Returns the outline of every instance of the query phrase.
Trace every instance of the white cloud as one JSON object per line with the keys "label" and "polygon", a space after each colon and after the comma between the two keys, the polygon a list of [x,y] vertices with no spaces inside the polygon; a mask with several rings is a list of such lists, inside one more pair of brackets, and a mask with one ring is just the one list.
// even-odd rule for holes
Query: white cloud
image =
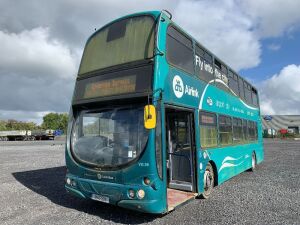
{"label": "white cloud", "polygon": [[57,40],[53,39],[49,39],[49,29],[46,28],[39,27],[31,30],[25,30],[20,33],[8,33],[0,30],[0,69],[1,75],[8,75],[12,73],[22,73],[23,76],[36,76],[39,78],[46,76],[52,76],[53,78],[60,77],[64,78],[72,76],[75,74],[78,60],[76,59],[76,55],[72,55],[69,49]]}
{"label": "white cloud", "polygon": [[39,125],[43,122],[42,119],[42,117],[51,112],[47,111],[43,111],[39,112],[40,111],[21,111],[17,110],[13,111],[7,110],[0,110],[0,116],[1,120],[8,120],[12,119],[25,122],[33,122]]}
{"label": "white cloud", "polygon": [[269,50],[273,51],[277,51],[282,47],[280,45],[276,44],[272,43],[274,44],[271,44],[267,46]]}
{"label": "white cloud", "polygon": [[28,111],[30,116],[30,111],[67,111],[70,104],[71,96],[78,67],[79,58],[78,49],[72,51],[58,40],[49,38],[49,29],[40,27],[31,30],[25,30],[19,33],[8,33],[0,30],[0,88],[1,92],[0,99],[0,109],[10,111],[14,110],[21,111]]}
{"label": "white cloud", "polygon": [[300,114],[300,65],[296,65],[292,64],[285,67],[277,74],[273,75],[270,79],[265,80],[260,87],[261,102],[261,106],[262,114]]}
{"label": "white cloud", "polygon": [[249,15],[251,19],[255,25],[254,29],[258,34],[261,38],[270,37],[276,37],[288,32],[295,27],[299,27],[300,17],[299,9],[300,7],[300,1],[296,0],[266,0],[262,1],[258,0],[240,0],[241,8],[245,14]]}
{"label": "white cloud", "polygon": [[260,63],[260,56],[261,52],[259,40],[251,30],[253,26],[252,21],[247,16],[243,15],[235,1],[225,1],[227,2],[216,0],[218,1],[180,1],[174,12],[174,20],[186,30],[192,34],[196,39],[236,70],[248,68],[256,66]]}

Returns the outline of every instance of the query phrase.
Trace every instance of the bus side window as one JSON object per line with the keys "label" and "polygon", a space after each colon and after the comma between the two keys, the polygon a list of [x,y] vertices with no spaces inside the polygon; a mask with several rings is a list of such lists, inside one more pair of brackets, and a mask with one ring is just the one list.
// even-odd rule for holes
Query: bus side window
{"label": "bus side window", "polygon": [[248,131],[247,124],[247,120],[242,119],[244,120],[242,120],[243,126],[243,140],[246,144],[248,141]]}
{"label": "bus side window", "polygon": [[232,121],[231,117],[225,116],[220,115],[218,118],[219,132],[219,137],[220,145],[222,146],[231,145],[233,140],[232,135]]}
{"label": "bus side window", "polygon": [[254,126],[255,136],[255,141],[259,140],[258,139],[258,133],[257,126],[257,122],[254,122]]}
{"label": "bus side window", "polygon": [[253,121],[252,121],[248,121],[248,133],[250,142],[254,141],[255,139],[254,123]]}
{"label": "bus side window", "polygon": [[251,93],[251,87],[245,80],[244,83],[244,87],[245,95],[245,99],[248,104],[252,104]]}
{"label": "bus side window", "polygon": [[241,99],[245,99],[244,88],[244,82],[242,78],[240,76],[239,78],[239,95]]}
{"label": "bus side window", "polygon": [[233,140],[234,144],[237,144],[242,143],[243,139],[243,133],[242,120],[237,118],[233,118],[232,122],[233,124]]}
{"label": "bus side window", "polygon": [[212,56],[208,53],[202,48],[197,45],[196,46],[195,64],[196,68],[196,75],[201,79],[207,82],[209,82],[213,80],[214,78],[214,76],[212,64]]}
{"label": "bus side window", "polygon": [[228,74],[227,67],[224,65],[219,61],[215,58],[214,61],[214,70],[215,78],[218,79],[219,82],[216,82],[216,86],[225,91],[229,92],[228,85]]}
{"label": "bus side window", "polygon": [[258,101],[257,90],[252,87],[252,102],[254,106],[258,106]]}
{"label": "bus side window", "polygon": [[199,118],[200,124],[200,140],[201,148],[206,148],[213,147],[217,146],[217,123],[216,114],[212,113],[205,112],[201,111],[199,114],[200,120]]}
{"label": "bus side window", "polygon": [[234,93],[238,96],[239,96],[238,78],[238,76],[231,71],[229,71],[229,86]]}
{"label": "bus side window", "polygon": [[193,58],[194,58],[193,52],[192,41],[184,35],[178,31],[172,26],[168,26],[166,46],[167,56],[167,58],[168,62],[181,69],[189,73],[194,74],[194,62]]}

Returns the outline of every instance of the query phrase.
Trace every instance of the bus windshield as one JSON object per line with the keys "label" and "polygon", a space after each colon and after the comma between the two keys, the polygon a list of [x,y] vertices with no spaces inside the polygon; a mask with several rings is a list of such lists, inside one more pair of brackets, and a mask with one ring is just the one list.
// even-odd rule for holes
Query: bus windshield
{"label": "bus windshield", "polygon": [[117,65],[131,62],[148,58],[153,56],[154,36],[154,29],[155,27],[154,18],[150,16],[135,16],[115,22],[105,27],[90,38],[86,45],[81,62],[79,72],[79,76],[87,73],[93,71]]}
{"label": "bus windshield", "polygon": [[139,156],[145,147],[148,137],[148,131],[144,128],[143,117],[144,112],[142,107],[136,108],[119,108],[96,111],[83,111],[77,118],[72,131],[72,137],[71,141],[72,145],[72,151],[76,158],[88,164],[91,164],[98,167],[116,167],[127,163],[133,160]]}

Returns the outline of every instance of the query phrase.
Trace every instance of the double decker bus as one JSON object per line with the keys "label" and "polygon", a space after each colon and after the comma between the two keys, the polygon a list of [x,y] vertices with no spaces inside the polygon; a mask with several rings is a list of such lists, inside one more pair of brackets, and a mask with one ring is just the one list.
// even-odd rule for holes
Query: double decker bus
{"label": "double decker bus", "polygon": [[69,192],[79,197],[107,203],[130,209],[148,213],[166,213],[185,202],[197,197],[208,198],[211,194],[214,186],[218,185],[246,170],[253,170],[264,158],[258,93],[254,87],[172,21],[171,14],[165,11],[151,11],[129,15],[113,21],[95,32],[86,43],[77,77],[70,113],[65,157],[67,169],[65,188]]}

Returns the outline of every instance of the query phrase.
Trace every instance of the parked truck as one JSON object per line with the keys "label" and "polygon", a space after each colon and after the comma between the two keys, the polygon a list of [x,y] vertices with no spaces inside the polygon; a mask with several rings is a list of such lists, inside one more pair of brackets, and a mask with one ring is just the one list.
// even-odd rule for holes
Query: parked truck
{"label": "parked truck", "polygon": [[46,129],[48,130],[33,130],[31,133],[31,134],[34,138],[34,140],[54,140],[54,130],[50,129]]}
{"label": "parked truck", "polygon": [[0,131],[0,141],[18,141],[16,140],[25,141],[44,140],[54,140],[55,135],[54,134],[54,130],[48,129],[46,130],[32,130],[34,131],[26,130],[22,130],[4,131]]}
{"label": "parked truck", "polygon": [[15,130],[13,131],[0,131],[0,141],[14,141],[19,140],[26,141],[33,140],[33,138],[30,130]]}

